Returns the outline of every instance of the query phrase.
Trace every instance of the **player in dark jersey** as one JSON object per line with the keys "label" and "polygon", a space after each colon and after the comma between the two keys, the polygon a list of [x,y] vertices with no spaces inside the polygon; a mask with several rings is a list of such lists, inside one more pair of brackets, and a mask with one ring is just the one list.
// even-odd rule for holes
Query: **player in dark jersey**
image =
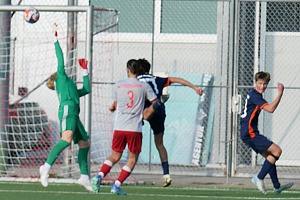
{"label": "player in dark jersey", "polygon": [[57,38],[57,24],[54,24],[53,28],[54,34],[54,43],[56,55],[58,63],[57,70],[48,80],[47,87],[52,90],[56,90],[59,100],[59,106],[58,115],[60,123],[60,130],[61,140],[57,142],[51,150],[45,163],[40,168],[40,179],[41,183],[44,187],[48,187],[48,178],[51,167],[57,158],[63,150],[70,146],[72,141],[79,146],[78,157],[78,162],[80,169],[80,173],[81,175],[77,183],[85,187],[87,190],[92,191],[91,183],[89,179],[88,158],[88,154],[90,146],[89,141],[89,136],[79,118],[80,106],[80,97],[89,94],[91,90],[89,77],[87,67],[88,61],[84,59],[78,59],[79,64],[83,70],[83,88],[78,89],[74,81],[68,77],[65,71],[64,60],[63,53]]}
{"label": "player in dark jersey", "polygon": [[[166,116],[165,111],[165,107],[163,104],[160,109],[158,109],[154,115],[149,121],[152,131],[153,129],[155,144],[157,149],[161,160],[161,164],[163,169],[163,178],[162,176],[163,187],[166,187],[170,185],[172,180],[169,173],[168,154],[163,142],[163,137],[165,128],[164,124]],[[178,83],[183,85],[188,86],[195,90],[198,95],[202,95],[203,91],[199,88],[191,83],[181,78],[171,77],[166,77],[166,78],[154,76],[149,73],[151,66],[149,62],[145,59],[138,59],[139,65],[138,75],[137,79],[142,82],[147,82],[151,86],[153,90],[156,94],[159,99],[163,92],[163,88],[168,86],[174,83]],[[150,102],[146,102],[145,107],[146,108],[150,106]]]}
{"label": "player in dark jersey", "polygon": [[[112,186],[111,193],[120,195],[124,195],[126,194],[120,187],[123,182],[129,177],[135,166],[141,151],[142,143],[142,122],[143,118],[147,119],[168,99],[168,95],[158,99],[149,84],[140,82],[137,79],[136,71],[138,64],[137,60],[132,59],[127,62],[127,72],[128,78],[124,80],[118,81],[115,85],[115,95],[114,102],[110,108],[109,108],[111,112],[115,112],[114,132],[112,144],[112,154],[106,159],[97,175],[93,178],[92,183],[93,192],[99,193],[101,183],[103,179],[110,171],[113,166],[119,161],[127,144],[129,152],[127,163],[123,167],[117,179]],[[151,107],[144,109],[145,99],[151,102]]]}
{"label": "player in dark jersey", "polygon": [[261,192],[265,194],[267,193],[263,180],[268,173],[271,178],[274,188],[274,193],[279,194],[284,190],[285,190],[293,186],[293,181],[283,185],[282,186],[279,182],[277,175],[276,165],[275,164],[281,155],[282,151],[280,147],[271,141],[263,135],[261,135],[258,129],[258,118],[261,111],[264,110],[270,113],[274,112],[279,104],[283,94],[284,88],[283,84],[278,83],[278,94],[276,98],[270,104],[264,99],[262,95],[265,91],[267,87],[270,80],[270,74],[267,72],[259,72],[255,74],[255,87],[249,92],[245,101],[244,112],[241,116],[240,124],[241,128],[240,133],[242,141],[252,148],[255,152],[260,154],[265,157],[265,161],[258,175],[252,178],[252,181]]}

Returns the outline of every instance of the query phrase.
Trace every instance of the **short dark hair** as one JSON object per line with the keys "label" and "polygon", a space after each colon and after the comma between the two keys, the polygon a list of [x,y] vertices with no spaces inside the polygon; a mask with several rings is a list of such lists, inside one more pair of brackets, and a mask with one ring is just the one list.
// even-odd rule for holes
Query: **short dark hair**
{"label": "short dark hair", "polygon": [[270,74],[267,72],[259,71],[261,72],[257,72],[255,75],[255,82],[256,82],[260,79],[265,81],[266,83],[270,83],[268,82],[272,79],[270,79]]}
{"label": "short dark hair", "polygon": [[130,59],[127,63],[127,67],[130,71],[132,74],[137,74],[138,66],[138,61],[135,59]]}
{"label": "short dark hair", "polygon": [[150,71],[151,65],[148,60],[147,61],[144,57],[143,59],[138,59],[138,66],[139,64],[138,68],[138,72],[137,70],[138,75],[145,74],[145,73],[149,73]]}

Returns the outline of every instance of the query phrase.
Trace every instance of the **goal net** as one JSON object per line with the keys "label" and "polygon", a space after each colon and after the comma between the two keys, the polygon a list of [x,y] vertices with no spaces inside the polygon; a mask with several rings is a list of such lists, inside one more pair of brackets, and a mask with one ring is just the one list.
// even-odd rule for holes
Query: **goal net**
{"label": "goal net", "polygon": [[[58,38],[64,54],[66,72],[77,83],[78,87],[82,87],[82,74],[77,62],[77,58],[87,58],[93,66],[91,79],[93,80],[92,95],[81,99],[81,119],[88,131],[97,133],[95,137],[91,136],[91,142],[96,144],[91,146],[91,163],[95,163],[94,170],[100,167],[101,163],[110,152],[112,129],[111,121],[107,112],[107,106],[111,101],[111,97],[104,94],[110,94],[112,84],[101,84],[109,76],[104,76],[105,68],[109,68],[112,63],[111,53],[113,46],[112,40],[115,36],[119,19],[118,13],[115,9],[95,8],[84,6],[70,6],[66,7],[52,6],[36,6],[40,13],[39,21],[31,25],[24,20],[24,9],[29,8],[24,6],[0,6],[1,33],[0,42],[1,47],[0,70],[1,119],[0,134],[0,177],[22,177],[39,178],[38,168],[45,162],[52,147],[60,138],[59,132],[58,109],[59,104],[56,92],[48,89],[45,83],[50,75],[57,70],[57,61],[54,48],[52,27],[53,23],[58,23]],[[50,177],[73,178],[78,177],[79,171],[77,160],[77,145],[71,145],[71,147],[62,152],[51,169]],[[92,97],[92,107],[95,112],[90,112],[88,104]],[[98,38],[98,42],[93,45],[93,36]],[[88,121],[92,120],[90,128]]]}

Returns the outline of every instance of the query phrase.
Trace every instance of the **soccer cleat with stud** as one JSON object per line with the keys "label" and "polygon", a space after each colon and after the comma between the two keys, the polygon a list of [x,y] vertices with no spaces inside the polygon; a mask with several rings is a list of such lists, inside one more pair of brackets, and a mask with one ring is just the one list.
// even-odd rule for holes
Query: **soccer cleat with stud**
{"label": "soccer cleat with stud", "polygon": [[111,193],[113,194],[122,195],[126,195],[126,193],[119,187],[117,187],[114,183],[111,188]]}
{"label": "soccer cleat with stud", "polygon": [[279,194],[283,191],[292,187],[294,184],[293,182],[289,182],[285,184],[280,186],[278,189],[274,188],[274,192],[275,194]]}
{"label": "soccer cleat with stud", "polygon": [[92,191],[96,193],[99,193],[100,189],[100,186],[102,181],[102,177],[99,175],[97,175],[93,177],[92,182]]}
{"label": "soccer cleat with stud", "polygon": [[163,187],[167,187],[171,185],[171,182],[172,180],[169,174],[167,175],[165,175],[162,177]]}
{"label": "soccer cleat with stud", "polygon": [[262,192],[263,194],[267,194],[267,191],[264,185],[264,184],[263,180],[260,179],[256,176],[255,175],[252,179],[252,183],[256,186],[258,190]]}
{"label": "soccer cleat with stud", "polygon": [[48,179],[49,175],[47,171],[46,171],[43,166],[44,165],[40,166],[39,170],[40,176],[40,181],[43,186],[46,187],[48,186]]}
{"label": "soccer cleat with stud", "polygon": [[91,191],[92,192],[93,191],[92,186],[89,180],[85,180],[81,178],[80,177],[77,181],[78,184],[84,187],[87,191]]}

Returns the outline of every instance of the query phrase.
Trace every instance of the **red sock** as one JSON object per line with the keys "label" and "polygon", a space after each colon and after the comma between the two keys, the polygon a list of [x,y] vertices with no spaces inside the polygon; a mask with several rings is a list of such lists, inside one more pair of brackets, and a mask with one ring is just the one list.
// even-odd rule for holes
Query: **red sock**
{"label": "red sock", "polygon": [[110,161],[106,160],[103,164],[99,172],[102,172],[104,175],[104,177],[109,173],[112,167],[112,163]]}
{"label": "red sock", "polygon": [[127,178],[128,177],[129,177],[131,173],[131,169],[129,167],[125,166],[122,168],[122,170],[118,178],[116,179],[122,184]]}

